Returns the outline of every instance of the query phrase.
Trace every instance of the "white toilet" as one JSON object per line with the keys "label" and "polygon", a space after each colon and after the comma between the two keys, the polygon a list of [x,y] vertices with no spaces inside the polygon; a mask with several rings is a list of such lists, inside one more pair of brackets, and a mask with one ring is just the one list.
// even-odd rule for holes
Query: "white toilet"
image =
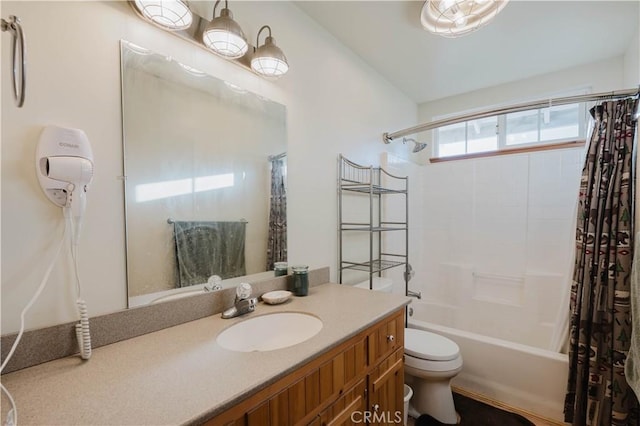
{"label": "white toilet", "polygon": [[[461,370],[463,362],[458,345],[451,340],[442,336],[422,330],[405,328],[405,381],[413,390],[413,396],[410,403],[409,413],[415,418],[422,414],[428,414],[443,424],[457,424],[457,416],[454,405],[450,382]],[[373,277],[372,282],[373,290],[388,293],[392,292],[393,282],[387,278]],[[369,280],[354,285],[356,287],[369,289]]]}
{"label": "white toilet", "polygon": [[458,345],[449,339],[433,333],[422,330],[407,328],[405,332],[405,380],[412,388],[414,392],[409,411],[412,416],[426,414],[445,424],[456,424],[458,420],[454,405],[450,382],[462,369],[463,362]]}

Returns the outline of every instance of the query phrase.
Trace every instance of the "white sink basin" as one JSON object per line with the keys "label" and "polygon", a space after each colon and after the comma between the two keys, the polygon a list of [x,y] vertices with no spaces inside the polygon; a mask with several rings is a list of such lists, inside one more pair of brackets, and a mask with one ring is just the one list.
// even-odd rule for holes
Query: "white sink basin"
{"label": "white sink basin", "polygon": [[305,341],[316,335],[323,327],[322,321],[313,315],[293,312],[282,312],[258,316],[238,323],[224,330],[218,335],[216,342],[225,349],[242,352],[263,351],[269,351],[289,347]]}

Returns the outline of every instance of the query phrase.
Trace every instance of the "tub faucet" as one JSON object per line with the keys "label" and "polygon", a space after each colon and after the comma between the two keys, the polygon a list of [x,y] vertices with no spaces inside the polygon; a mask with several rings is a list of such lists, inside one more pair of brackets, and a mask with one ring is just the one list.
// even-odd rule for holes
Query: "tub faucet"
{"label": "tub faucet", "polygon": [[241,283],[236,289],[236,293],[234,305],[222,313],[222,318],[227,319],[236,317],[254,311],[259,299],[251,296],[252,289],[249,283]]}
{"label": "tub faucet", "polygon": [[414,297],[420,300],[421,298],[421,292],[416,292],[409,290],[407,290],[407,296],[412,297]]}

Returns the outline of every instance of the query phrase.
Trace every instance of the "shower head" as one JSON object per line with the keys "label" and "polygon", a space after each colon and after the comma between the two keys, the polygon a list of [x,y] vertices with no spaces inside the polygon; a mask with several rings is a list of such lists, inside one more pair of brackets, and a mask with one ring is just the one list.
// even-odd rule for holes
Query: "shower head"
{"label": "shower head", "polygon": [[421,151],[427,147],[427,143],[424,143],[416,142],[414,149],[411,151],[414,153],[420,152]]}
{"label": "shower head", "polygon": [[406,144],[407,141],[413,142],[415,145],[412,151],[412,153],[416,153],[422,151],[423,149],[427,147],[427,143],[423,143],[419,142],[412,138],[403,138],[403,144]]}

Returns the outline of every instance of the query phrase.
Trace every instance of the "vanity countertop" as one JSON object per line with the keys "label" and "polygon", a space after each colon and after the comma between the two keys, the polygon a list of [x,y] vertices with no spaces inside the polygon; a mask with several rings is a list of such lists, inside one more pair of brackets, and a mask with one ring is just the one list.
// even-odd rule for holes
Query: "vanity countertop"
{"label": "vanity countertop", "polygon": [[[201,423],[303,365],[311,359],[353,336],[378,320],[410,302],[406,296],[385,294],[331,283],[310,287],[309,297],[295,297],[281,305],[259,304],[254,313],[228,320],[221,319],[219,314],[95,349],[90,360],[85,362],[78,357],[68,357],[3,375],[2,382],[12,394],[17,405],[19,424],[146,425]],[[234,352],[223,349],[215,341],[221,330],[239,321],[260,315],[283,311],[305,312],[318,316],[323,322],[323,328],[315,337],[292,347],[266,352]],[[3,422],[9,405],[3,397],[2,412]]]}

